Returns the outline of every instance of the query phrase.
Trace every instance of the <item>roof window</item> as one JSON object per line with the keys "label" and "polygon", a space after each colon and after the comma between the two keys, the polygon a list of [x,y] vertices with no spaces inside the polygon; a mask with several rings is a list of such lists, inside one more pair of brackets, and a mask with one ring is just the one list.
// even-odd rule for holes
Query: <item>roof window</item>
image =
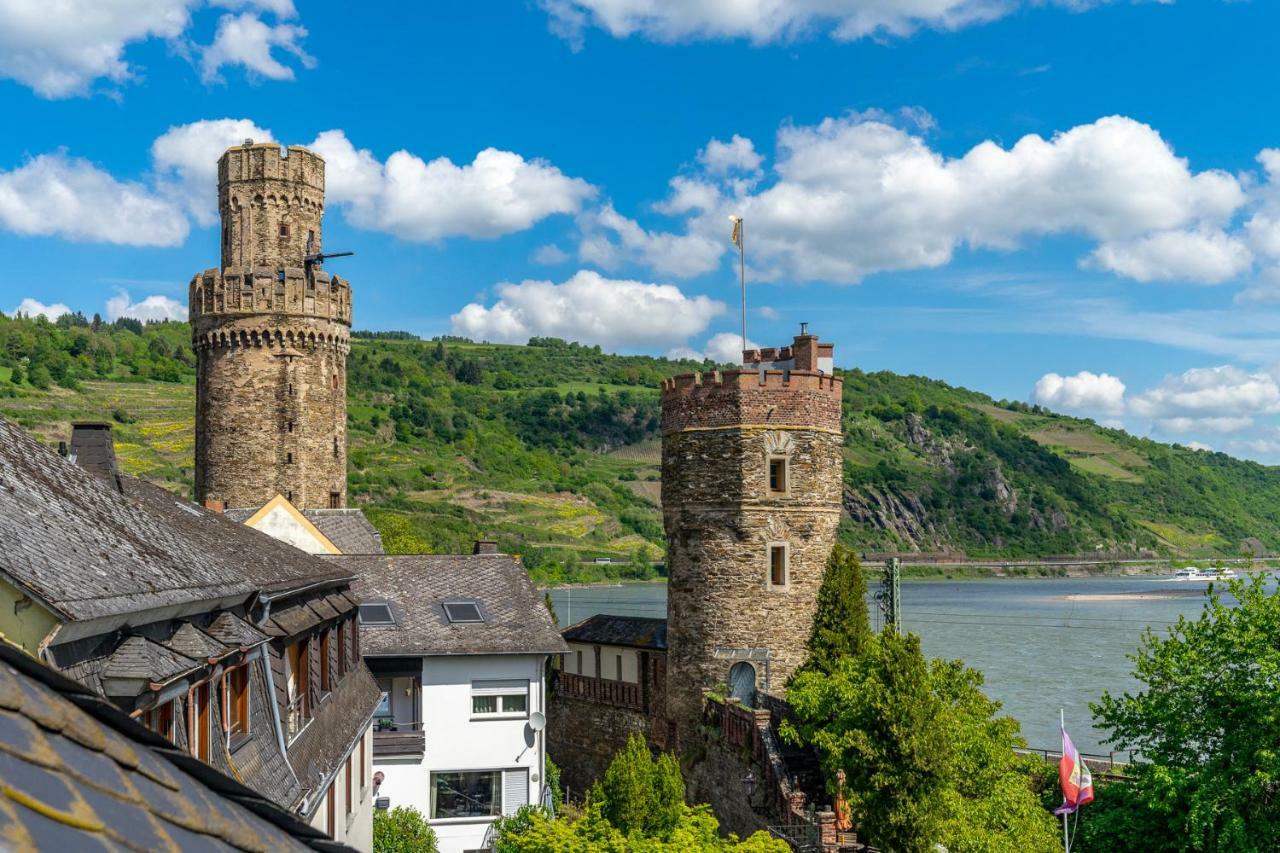
{"label": "roof window", "polygon": [[484,621],[478,602],[469,600],[443,602],[443,607],[446,617],[450,623],[480,623]]}
{"label": "roof window", "polygon": [[359,622],[363,625],[396,625],[389,603],[363,603],[359,605]]}

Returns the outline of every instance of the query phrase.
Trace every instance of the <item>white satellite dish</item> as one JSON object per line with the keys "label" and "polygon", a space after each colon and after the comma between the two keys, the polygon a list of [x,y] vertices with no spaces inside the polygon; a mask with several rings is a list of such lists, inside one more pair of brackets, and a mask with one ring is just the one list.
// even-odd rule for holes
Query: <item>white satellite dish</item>
{"label": "white satellite dish", "polygon": [[546,725],[546,720],[545,715],[539,712],[532,712],[529,719],[529,727],[534,733],[542,731]]}

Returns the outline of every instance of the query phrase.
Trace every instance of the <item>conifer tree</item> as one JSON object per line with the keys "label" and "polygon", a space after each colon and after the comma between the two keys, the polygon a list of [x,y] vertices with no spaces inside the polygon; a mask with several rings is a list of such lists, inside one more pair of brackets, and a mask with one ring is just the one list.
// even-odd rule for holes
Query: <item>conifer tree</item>
{"label": "conifer tree", "polygon": [[871,632],[866,603],[866,584],[857,553],[838,543],[831,551],[820,590],[809,645],[810,656],[804,668],[829,673],[841,657],[858,655],[864,648]]}

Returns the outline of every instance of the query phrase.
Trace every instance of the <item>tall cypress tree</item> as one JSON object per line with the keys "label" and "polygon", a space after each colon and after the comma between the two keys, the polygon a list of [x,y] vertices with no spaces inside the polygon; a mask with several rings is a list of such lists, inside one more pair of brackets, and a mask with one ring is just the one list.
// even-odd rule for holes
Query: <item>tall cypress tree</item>
{"label": "tall cypress tree", "polygon": [[816,610],[809,645],[810,656],[803,669],[830,672],[841,657],[858,655],[864,648],[871,632],[866,603],[866,584],[857,554],[843,545],[837,543],[829,556],[822,585],[819,591]]}

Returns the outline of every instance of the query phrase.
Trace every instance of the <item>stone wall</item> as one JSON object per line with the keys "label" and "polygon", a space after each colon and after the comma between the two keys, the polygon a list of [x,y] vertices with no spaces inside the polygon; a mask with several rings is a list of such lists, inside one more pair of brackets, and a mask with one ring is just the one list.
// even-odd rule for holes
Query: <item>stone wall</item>
{"label": "stone wall", "polygon": [[352,304],[350,284],[307,260],[308,253],[319,252],[324,182],[324,160],[302,148],[267,145],[238,146],[227,151],[219,162],[219,199],[223,220],[222,269],[208,269],[192,280],[188,297],[197,363],[195,477],[197,501],[221,501],[226,507],[259,507],[279,493],[300,508],[344,507],[347,498],[346,359],[349,351]]}
{"label": "stone wall", "polygon": [[548,704],[547,749],[549,757],[560,768],[562,783],[569,798],[580,801],[593,782],[602,777],[614,757],[625,747],[632,734],[641,733],[651,745],[662,738],[662,723],[656,718],[639,711],[564,696],[556,693]]}
{"label": "stone wall", "polygon": [[[702,690],[724,687],[734,664],[746,659],[755,669],[757,690],[779,692],[804,659],[818,592],[840,518],[842,474],[841,403],[842,380],[816,371],[731,371],[675,377],[664,382],[662,396],[662,504],[668,543],[668,715],[676,724],[682,746],[702,715]],[[770,569],[771,548],[786,549],[785,582],[774,584]],[[779,492],[770,487],[769,461],[785,461],[785,484]],[[817,339],[797,338],[797,343],[817,352]]]}

